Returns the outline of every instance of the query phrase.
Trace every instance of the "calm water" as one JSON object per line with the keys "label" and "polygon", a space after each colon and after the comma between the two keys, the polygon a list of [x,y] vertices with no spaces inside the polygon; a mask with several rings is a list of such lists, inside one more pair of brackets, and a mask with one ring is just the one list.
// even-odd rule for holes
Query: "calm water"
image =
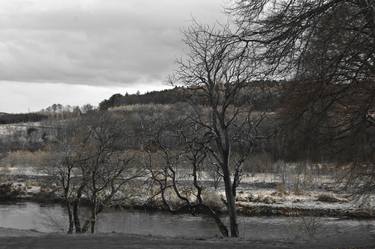
{"label": "calm water", "polygon": [[[239,217],[239,224],[242,238],[260,240],[264,239],[285,240],[289,240],[298,238],[303,239],[318,239],[321,241],[328,241],[334,239],[346,240],[350,241],[353,238],[366,240],[370,241],[375,240],[375,221],[371,220],[344,220],[329,218],[313,218],[267,217]],[[112,232],[136,234],[149,235],[156,235],[178,237],[211,237],[219,235],[215,223],[209,218],[196,217],[189,215],[172,215],[168,213],[160,212],[126,211],[116,211],[112,210],[104,213],[99,216],[97,232]],[[19,229],[32,229],[43,232],[63,232],[66,228],[66,218],[64,208],[60,205],[42,205],[34,203],[22,203],[18,204],[0,204],[0,227],[14,228]]]}

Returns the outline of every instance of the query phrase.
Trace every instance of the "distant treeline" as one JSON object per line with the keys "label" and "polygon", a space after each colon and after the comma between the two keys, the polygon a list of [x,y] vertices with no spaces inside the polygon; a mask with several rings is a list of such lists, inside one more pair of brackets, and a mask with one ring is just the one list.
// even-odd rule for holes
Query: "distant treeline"
{"label": "distant treeline", "polygon": [[154,91],[143,94],[124,94],[126,95],[119,94],[115,94],[107,100],[102,101],[99,105],[99,110],[107,110],[114,107],[126,105],[144,104],[148,104],[152,103],[157,104],[174,104],[181,101],[186,98],[186,92],[183,88],[179,88],[175,87],[177,88],[166,90],[158,91]]}
{"label": "distant treeline", "polygon": [[[198,91],[184,87],[174,87],[176,88],[159,91],[154,91],[143,94],[135,93],[137,94],[130,94],[126,93],[125,95],[119,94],[115,94],[108,99],[101,102],[99,105],[99,110],[107,110],[114,107],[139,104],[174,104],[180,102],[192,101],[195,103],[199,103],[203,105],[207,104],[205,102],[206,98],[200,95]],[[256,99],[254,104],[257,109],[263,109],[266,105],[268,109],[276,109],[280,100],[279,91],[274,91],[275,89],[280,87],[280,81],[259,81],[253,83],[259,85],[259,87],[267,86],[271,90],[267,92],[268,96],[264,96],[264,91],[263,91],[263,96],[258,96],[260,92],[244,92],[241,97],[238,98],[238,101],[247,101],[252,94],[252,99]],[[253,97],[257,94],[256,98]]]}
{"label": "distant treeline", "polygon": [[19,123],[34,122],[38,122],[44,120],[48,118],[46,115],[38,113],[33,113],[17,114],[13,114],[1,113],[0,116],[0,124],[6,124]]}

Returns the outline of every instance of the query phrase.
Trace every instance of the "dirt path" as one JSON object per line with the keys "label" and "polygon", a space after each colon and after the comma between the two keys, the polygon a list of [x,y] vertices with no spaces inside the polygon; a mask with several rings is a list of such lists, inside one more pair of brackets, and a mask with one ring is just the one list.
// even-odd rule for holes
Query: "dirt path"
{"label": "dirt path", "polygon": [[278,248],[313,249],[323,248],[342,249],[346,248],[349,249],[375,249],[375,242],[361,241],[360,238],[356,238],[349,244],[346,242],[334,241],[329,245],[325,245],[313,244],[305,242],[288,242],[266,241],[249,241],[225,240],[205,240],[173,239],[157,237],[129,235],[113,234],[106,234],[91,236],[70,236],[58,234],[45,235],[34,232],[27,237],[23,237],[24,233],[19,235],[15,232],[10,236],[0,237],[0,249],[91,249],[228,249],[274,249]]}

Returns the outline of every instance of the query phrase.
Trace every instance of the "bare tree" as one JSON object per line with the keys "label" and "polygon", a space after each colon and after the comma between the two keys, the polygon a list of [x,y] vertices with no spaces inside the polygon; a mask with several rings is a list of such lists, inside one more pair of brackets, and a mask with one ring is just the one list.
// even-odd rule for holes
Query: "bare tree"
{"label": "bare tree", "polygon": [[73,229],[75,225],[76,232],[81,232],[78,215],[78,208],[82,190],[85,185],[84,180],[78,180],[78,172],[80,164],[85,160],[80,158],[82,147],[80,143],[82,133],[80,131],[79,122],[69,122],[58,128],[58,131],[53,142],[49,144],[49,151],[51,156],[46,164],[47,165],[46,169],[50,175],[54,176],[57,183],[61,188],[62,195],[67,209],[69,222],[68,233],[73,233]]}
{"label": "bare tree", "polygon": [[[155,192],[151,199],[160,196],[163,204],[170,212],[175,213],[181,211],[188,211],[195,215],[202,213],[208,215],[213,218],[223,236],[227,237],[229,234],[228,229],[221,219],[219,208],[206,199],[207,194],[206,191],[208,186],[204,184],[206,179],[200,177],[200,173],[205,172],[209,152],[208,152],[206,144],[208,142],[207,137],[201,137],[200,128],[194,125],[187,127],[186,120],[180,120],[174,123],[169,121],[161,123],[159,119],[159,128],[155,133],[153,141],[154,147],[152,151],[148,146],[147,152],[148,157],[146,161],[148,170],[150,177],[150,187]],[[172,144],[170,140],[174,140]]]}
{"label": "bare tree", "polygon": [[258,43],[262,48],[260,52],[265,63],[271,66],[272,71],[283,71],[289,74],[293,71],[297,75],[306,75],[305,59],[314,47],[321,51],[326,50],[327,54],[316,57],[308,57],[315,62],[320,59],[320,73],[314,77],[329,76],[336,80],[368,78],[369,74],[373,74],[373,56],[375,22],[374,18],[375,8],[375,2],[367,0],[317,0],[305,1],[283,0],[256,0],[252,1],[238,0],[230,10],[236,18],[239,29],[235,36],[245,42]]}
{"label": "bare tree", "polygon": [[323,150],[317,151],[313,148],[328,148],[323,146],[329,144],[329,149],[336,148],[326,156],[350,163],[354,166],[348,177],[352,183],[353,177],[358,179],[361,183],[354,189],[361,193],[365,193],[372,189],[374,141],[375,125],[374,119],[375,101],[375,2],[367,0],[317,0],[305,1],[283,0],[258,0],[250,1],[238,0],[230,11],[236,16],[239,29],[232,37],[240,42],[255,44],[258,48],[258,58],[263,61],[264,68],[268,69],[268,74],[277,77],[285,77],[291,81],[287,84],[286,91],[287,105],[284,107],[288,122],[292,123],[292,132],[299,131],[297,135],[303,140],[304,148],[309,154],[314,151],[321,156]]}
{"label": "bare tree", "polygon": [[[86,232],[90,228],[91,233],[95,233],[95,226],[98,214],[103,211],[105,207],[112,205],[115,200],[120,201],[127,197],[126,192],[126,184],[141,176],[143,171],[138,165],[131,163],[134,158],[133,154],[125,148],[127,133],[122,129],[121,120],[110,113],[93,113],[75,121],[73,127],[63,127],[59,139],[56,143],[60,152],[57,160],[54,169],[58,182],[62,189],[63,194],[68,210],[69,224],[69,228],[68,232],[72,233],[74,224],[76,233]],[[90,210],[89,218],[81,226],[80,217],[80,204],[82,197],[87,200]]]}
{"label": "bare tree", "polygon": [[[184,42],[189,50],[185,58],[178,61],[178,68],[175,74],[171,79],[173,83],[188,86],[188,91],[192,91],[192,104],[195,111],[189,118],[196,125],[204,129],[203,133],[209,140],[204,147],[219,167],[222,175],[225,188],[226,204],[230,220],[230,236],[239,237],[235,200],[236,190],[240,181],[241,170],[244,159],[254,147],[258,138],[257,129],[265,115],[253,113],[254,109],[253,100],[261,92],[258,83],[254,81],[262,76],[257,74],[256,60],[252,60],[253,52],[247,43],[235,43],[229,35],[228,27],[212,28],[196,24],[185,31],[185,37]],[[194,102],[195,95],[201,97],[206,104],[203,108]],[[233,155],[236,150],[237,156]]]}

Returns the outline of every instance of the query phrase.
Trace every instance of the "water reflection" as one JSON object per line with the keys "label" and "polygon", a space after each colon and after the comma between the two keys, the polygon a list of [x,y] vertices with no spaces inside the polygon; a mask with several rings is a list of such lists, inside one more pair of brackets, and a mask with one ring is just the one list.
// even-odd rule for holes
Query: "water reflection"
{"label": "water reflection", "polygon": [[[375,228],[374,220],[342,220],[330,218],[312,218],[306,217],[302,218],[274,217],[239,217],[239,223],[241,236],[247,239],[262,240],[271,240],[316,239],[321,241],[335,239],[349,240],[354,236],[368,240],[373,239]],[[169,213],[157,212],[135,211],[117,211],[111,210],[100,215],[98,223],[97,231],[107,233],[113,232],[135,234],[168,236],[177,237],[213,237],[219,235],[218,231],[214,222],[208,218],[196,217],[189,215],[170,215]],[[65,230],[67,226],[65,210],[61,205],[41,205],[34,203],[21,203],[19,204],[4,204],[0,205],[0,227],[5,227],[19,229],[32,229],[44,232],[61,232]]]}

